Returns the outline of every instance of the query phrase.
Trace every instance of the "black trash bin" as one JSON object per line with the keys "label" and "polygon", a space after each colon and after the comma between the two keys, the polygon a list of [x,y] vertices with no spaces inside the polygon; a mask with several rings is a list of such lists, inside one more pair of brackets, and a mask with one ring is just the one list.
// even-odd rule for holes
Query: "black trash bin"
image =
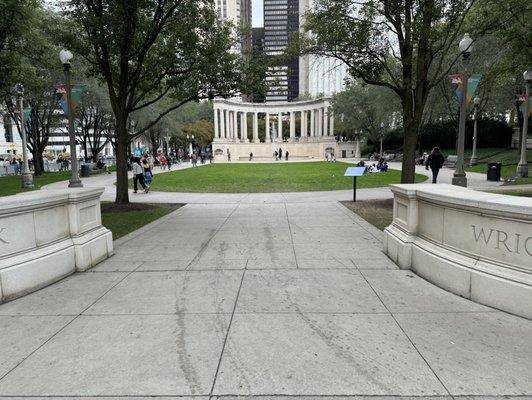
{"label": "black trash bin", "polygon": [[501,177],[501,170],[502,164],[500,163],[495,162],[493,163],[488,163],[487,176],[487,180],[490,181],[500,181]]}
{"label": "black trash bin", "polygon": [[82,164],[81,167],[81,176],[84,177],[89,177],[90,175],[90,164]]}

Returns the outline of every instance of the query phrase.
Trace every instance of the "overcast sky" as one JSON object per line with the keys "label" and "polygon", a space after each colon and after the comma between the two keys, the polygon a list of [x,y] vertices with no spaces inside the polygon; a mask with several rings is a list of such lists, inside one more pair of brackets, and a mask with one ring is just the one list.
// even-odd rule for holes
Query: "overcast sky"
{"label": "overcast sky", "polygon": [[252,0],[252,9],[253,19],[252,26],[255,27],[262,27],[263,25],[263,0]]}

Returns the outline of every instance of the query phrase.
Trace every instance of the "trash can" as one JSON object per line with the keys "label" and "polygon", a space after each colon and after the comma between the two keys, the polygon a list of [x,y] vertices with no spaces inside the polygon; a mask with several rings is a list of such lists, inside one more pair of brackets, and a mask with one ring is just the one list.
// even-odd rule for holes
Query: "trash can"
{"label": "trash can", "polygon": [[488,181],[500,181],[501,177],[501,170],[502,164],[500,163],[495,162],[493,163],[488,163],[487,178]]}
{"label": "trash can", "polygon": [[84,177],[89,177],[90,175],[90,164],[82,164],[81,167],[81,176]]}

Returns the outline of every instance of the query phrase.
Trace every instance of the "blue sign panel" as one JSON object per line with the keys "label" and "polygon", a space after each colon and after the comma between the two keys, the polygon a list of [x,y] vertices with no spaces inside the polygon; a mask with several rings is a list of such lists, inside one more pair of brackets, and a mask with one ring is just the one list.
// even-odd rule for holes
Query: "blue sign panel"
{"label": "blue sign panel", "polygon": [[364,175],[365,167],[348,167],[346,171],[344,175],[344,176],[349,177],[355,177]]}

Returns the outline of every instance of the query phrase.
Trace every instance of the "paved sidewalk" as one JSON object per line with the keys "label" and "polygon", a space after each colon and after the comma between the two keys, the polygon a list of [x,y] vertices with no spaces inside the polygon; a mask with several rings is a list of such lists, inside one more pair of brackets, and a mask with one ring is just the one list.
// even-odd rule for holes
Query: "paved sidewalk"
{"label": "paved sidewalk", "polygon": [[115,256],[89,272],[77,274],[23,298],[0,306],[0,396],[35,396],[43,399],[165,396],[169,398],[193,400],[220,399],[288,399],[353,399],[333,396],[500,396],[532,395],[532,321],[487,308],[441,290],[408,271],[401,271],[381,252],[380,233],[336,202],[278,203],[190,204],[118,241]]}
{"label": "paved sidewalk", "polygon": [[[130,202],[168,203],[206,204],[265,203],[296,203],[342,201],[350,201],[353,197],[353,190],[348,190],[301,192],[273,193],[240,193],[236,194],[216,193],[198,193],[164,192],[151,191],[148,195],[142,193],[134,194],[130,189]],[[115,183],[117,174],[113,173],[85,178],[82,181],[85,187],[105,187],[102,197],[103,201],[114,201],[116,193]],[[391,190],[387,187],[357,190],[357,200],[387,199],[394,198]],[[500,186],[502,182],[487,182],[485,174],[475,173],[467,173],[470,188],[477,189],[485,189]],[[439,183],[451,183],[452,176],[454,171],[450,169],[445,168],[440,171]],[[66,188],[69,182],[64,181],[47,185],[43,189]],[[418,165],[415,172],[430,176],[430,171],[426,171],[424,167]],[[183,163],[178,166],[174,166],[172,170],[191,168],[190,163]],[[390,163],[391,168],[401,170],[401,163]],[[155,174],[168,172],[155,168]],[[346,159],[346,169],[347,163],[355,160]]]}

